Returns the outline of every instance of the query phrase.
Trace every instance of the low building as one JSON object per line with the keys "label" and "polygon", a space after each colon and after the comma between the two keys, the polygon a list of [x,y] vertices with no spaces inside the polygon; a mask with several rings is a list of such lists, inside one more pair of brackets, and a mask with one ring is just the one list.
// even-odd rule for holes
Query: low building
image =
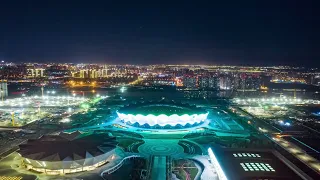
{"label": "low building", "polygon": [[[213,149],[214,154],[212,159],[216,158],[216,164],[221,167],[221,174],[224,174],[226,179],[233,180],[233,179],[246,180],[250,180],[254,179],[259,180],[259,179],[264,180],[266,179],[271,180],[289,180],[308,179],[309,177],[302,171],[286,159],[286,158],[276,151],[267,150],[233,149]],[[215,161],[214,159],[210,161]]]}
{"label": "low building", "polygon": [[115,137],[111,137],[106,134],[99,134],[95,133],[88,135],[79,132],[75,132],[70,134],[62,133],[59,135],[45,135],[38,139],[30,140],[23,144],[19,145],[20,150],[17,152],[23,157],[23,164],[27,169],[50,175],[59,175],[84,171],[89,171],[94,169],[111,161],[117,144]]}

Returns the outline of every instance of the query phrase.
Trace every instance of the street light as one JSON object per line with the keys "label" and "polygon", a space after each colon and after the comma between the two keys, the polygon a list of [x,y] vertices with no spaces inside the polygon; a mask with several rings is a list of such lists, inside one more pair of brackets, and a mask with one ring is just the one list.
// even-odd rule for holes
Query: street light
{"label": "street light", "polygon": [[1,93],[2,103],[4,101],[4,97],[3,93],[4,93],[3,89],[1,87]]}
{"label": "street light", "polygon": [[12,126],[14,126],[15,125],[14,120],[14,112],[11,112],[12,118],[11,122],[12,120]]}
{"label": "street light", "polygon": [[43,97],[44,86],[43,88],[43,86],[41,87],[42,97]]}
{"label": "street light", "polygon": [[126,89],[124,88],[126,87],[121,87],[120,90],[122,94]]}

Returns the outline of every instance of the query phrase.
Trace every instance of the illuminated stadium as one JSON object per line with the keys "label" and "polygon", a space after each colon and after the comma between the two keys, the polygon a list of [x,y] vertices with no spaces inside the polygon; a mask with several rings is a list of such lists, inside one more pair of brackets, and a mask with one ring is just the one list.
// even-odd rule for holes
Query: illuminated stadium
{"label": "illuminated stadium", "polygon": [[45,135],[38,139],[32,140],[28,140],[26,143],[19,145],[20,150],[17,152],[23,157],[23,164],[27,169],[51,175],[58,175],[93,170],[98,167],[111,161],[117,144],[115,137],[110,137],[105,134],[94,134],[86,135],[78,132],[75,132],[70,134],[62,133],[59,135]]}
{"label": "illuminated stadium", "polygon": [[199,124],[206,120],[208,115],[208,112],[201,108],[187,104],[178,103],[172,102],[144,102],[142,103],[132,104],[122,107],[124,108],[119,109],[117,113],[119,118],[128,124],[137,126],[142,127],[148,127],[157,128],[170,127],[177,128],[181,127],[194,126]]}

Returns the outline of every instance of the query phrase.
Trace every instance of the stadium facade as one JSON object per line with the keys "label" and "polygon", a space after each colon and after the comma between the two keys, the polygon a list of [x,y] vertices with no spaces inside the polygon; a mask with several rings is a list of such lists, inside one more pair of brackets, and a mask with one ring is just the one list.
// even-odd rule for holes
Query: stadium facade
{"label": "stadium facade", "polygon": [[184,127],[188,125],[196,125],[201,123],[207,119],[208,113],[204,109],[194,106],[187,104],[178,103],[172,102],[142,102],[144,103],[131,104],[122,108],[117,111],[118,117],[126,123],[131,124],[137,124],[141,126],[148,126],[152,127],[161,126],[159,127],[169,126],[173,127],[180,126]]}

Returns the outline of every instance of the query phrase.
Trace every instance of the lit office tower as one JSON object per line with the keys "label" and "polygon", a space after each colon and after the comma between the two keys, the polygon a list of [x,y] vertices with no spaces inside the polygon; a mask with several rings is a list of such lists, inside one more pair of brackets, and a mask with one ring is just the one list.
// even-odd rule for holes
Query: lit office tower
{"label": "lit office tower", "polygon": [[210,88],[209,87],[209,77],[207,76],[201,76],[199,77],[198,78],[198,84],[199,88],[204,89]]}
{"label": "lit office tower", "polygon": [[98,71],[94,69],[90,70],[90,78],[95,79],[93,78],[98,78],[99,74],[99,71]]}
{"label": "lit office tower", "polygon": [[5,80],[0,80],[0,97],[2,98],[3,97],[7,97],[8,95],[7,81]]}
{"label": "lit office tower", "polygon": [[192,88],[197,88],[197,77],[193,76],[185,76],[183,79],[183,86],[187,88],[194,89]]}
{"label": "lit office tower", "polygon": [[201,76],[199,77],[198,78],[198,84],[199,88],[204,89],[215,89],[215,90],[219,89],[219,79],[217,77],[211,76]]}
{"label": "lit office tower", "polygon": [[312,76],[311,80],[311,84],[318,86],[320,86],[320,75],[314,75],[316,76]]}
{"label": "lit office tower", "polygon": [[250,89],[259,89],[261,85],[261,80],[260,76],[254,75],[250,76],[249,76],[246,81],[247,87],[245,88]]}
{"label": "lit office tower", "polygon": [[83,69],[81,70],[80,71],[80,78],[87,78],[88,76],[88,70],[87,69]]}
{"label": "lit office tower", "polygon": [[228,90],[232,89],[232,82],[230,77],[226,76],[222,76],[221,78],[220,76],[220,89],[223,90]]}
{"label": "lit office tower", "polygon": [[34,68],[30,69],[27,69],[27,74],[28,78],[35,78],[42,77],[46,76],[44,74],[45,69],[41,68]]}
{"label": "lit office tower", "polygon": [[244,90],[250,90],[259,89],[261,85],[261,83],[262,81],[260,76],[255,74],[241,74],[239,84],[239,89]]}
{"label": "lit office tower", "polygon": [[211,76],[210,78],[209,76],[209,80],[208,84],[210,89],[219,89],[219,81],[218,77],[215,77]]}
{"label": "lit office tower", "polygon": [[100,77],[108,77],[108,66],[106,65],[104,65],[100,71],[102,71],[100,73]]}

